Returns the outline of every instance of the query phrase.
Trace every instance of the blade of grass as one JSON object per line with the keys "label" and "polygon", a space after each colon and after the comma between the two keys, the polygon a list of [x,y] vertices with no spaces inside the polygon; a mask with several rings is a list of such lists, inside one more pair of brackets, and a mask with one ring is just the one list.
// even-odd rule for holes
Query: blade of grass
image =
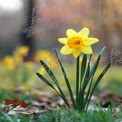
{"label": "blade of grass", "polygon": [[14,122],[10,116],[3,112],[1,112],[2,116],[4,116],[6,119],[6,121],[13,122]]}

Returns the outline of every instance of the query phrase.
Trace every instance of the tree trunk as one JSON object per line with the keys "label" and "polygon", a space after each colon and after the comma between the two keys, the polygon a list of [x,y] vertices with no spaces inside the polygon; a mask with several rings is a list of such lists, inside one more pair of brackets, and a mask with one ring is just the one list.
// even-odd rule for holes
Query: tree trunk
{"label": "tree trunk", "polygon": [[35,6],[35,1],[33,0],[28,0],[27,3],[26,7],[27,5],[26,12],[26,19],[27,17],[26,21],[26,25],[23,25],[22,31],[21,34],[21,44],[24,46],[28,46],[29,48],[29,53],[27,57],[25,57],[25,60],[30,60],[31,58],[34,47],[34,43],[33,32],[34,23],[33,22],[34,14],[35,14],[33,10],[36,8],[34,8]]}

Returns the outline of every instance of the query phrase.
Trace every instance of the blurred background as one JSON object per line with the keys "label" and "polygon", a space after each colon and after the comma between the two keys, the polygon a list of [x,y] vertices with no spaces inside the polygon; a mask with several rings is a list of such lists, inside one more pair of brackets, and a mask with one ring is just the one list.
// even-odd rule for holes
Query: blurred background
{"label": "blurred background", "polygon": [[[21,84],[21,81],[25,82],[29,78],[25,77],[28,75],[23,76],[23,74],[30,71],[30,69],[26,71],[25,70],[17,71],[18,64],[14,66],[17,68],[13,71],[14,67],[12,70],[13,75],[10,76],[10,71],[8,74],[8,65],[12,65],[10,62],[10,56],[14,56],[20,46],[28,46],[29,48],[28,55],[22,55],[23,59],[28,61],[27,66],[31,66],[31,70],[32,70],[28,77],[31,79],[30,75],[37,71],[38,66],[32,63],[38,62],[41,58],[45,59],[51,57],[52,54],[44,51],[51,51],[55,48],[57,49],[61,47],[60,43],[56,40],[61,37],[66,37],[65,33],[68,28],[75,29],[73,30],[80,31],[84,27],[88,27],[90,30],[90,36],[96,37],[100,39],[99,43],[93,46],[94,52],[98,52],[104,46],[106,46],[106,52],[103,59],[101,65],[105,65],[109,61],[111,61],[113,65],[112,66],[113,68],[105,81],[105,84],[110,83],[107,81],[111,81],[115,84],[119,83],[111,88],[111,89],[115,90],[121,85],[122,81],[121,73],[122,73],[121,67],[122,63],[122,4],[122,0],[0,0],[0,50],[1,68],[2,66],[0,74],[0,84],[7,82],[11,85],[13,82]],[[14,77],[16,72],[17,74],[19,71],[19,76],[17,75],[19,78],[21,74],[22,76],[20,79]],[[2,88],[6,88],[5,84],[0,86]],[[29,83],[33,86],[32,79]],[[7,65],[6,70],[3,64]],[[37,57],[37,53],[42,56]],[[57,63],[52,59],[57,67]],[[118,94],[122,90],[121,86]],[[22,64],[21,67],[19,61],[19,68],[20,66],[22,69]],[[11,76],[13,78],[10,83]],[[35,75],[31,75],[31,76],[36,77]],[[41,52],[37,51],[41,49]],[[109,87],[109,85],[106,87],[105,88]],[[33,64],[34,68],[32,68]],[[4,58],[7,57],[7,59]]]}

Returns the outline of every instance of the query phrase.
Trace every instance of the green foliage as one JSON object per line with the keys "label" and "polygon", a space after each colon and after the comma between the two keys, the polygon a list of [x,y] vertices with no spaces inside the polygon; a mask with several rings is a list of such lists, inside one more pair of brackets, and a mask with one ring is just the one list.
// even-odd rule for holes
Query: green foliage
{"label": "green foliage", "polygon": [[[0,112],[0,122],[121,122],[122,118],[122,107],[120,107],[120,111],[119,112],[115,112],[114,116],[113,113],[113,109],[116,109],[114,108],[109,108],[106,110],[103,109],[99,107],[99,109],[93,111],[89,111],[86,113],[87,112],[80,113],[76,110],[72,109],[61,108],[57,108],[56,110],[52,112],[47,112],[42,114],[38,114],[35,118],[33,115],[11,115],[11,116],[6,113],[4,113],[1,109]],[[3,93],[3,98],[4,100],[5,96],[11,96],[8,98],[12,98],[13,96],[14,95],[9,92],[9,93],[5,91],[1,90],[0,95],[1,97]],[[23,93],[21,96],[21,98],[29,100],[27,95]]]}
{"label": "green foliage", "polygon": [[32,116],[22,116],[14,115],[10,116],[5,113],[1,111],[0,112],[0,122],[121,122],[122,114],[120,109],[120,111],[115,117],[114,115],[113,117],[111,108],[109,108],[106,110],[101,109],[92,111],[88,111],[87,113],[83,113],[81,114],[77,111],[72,109],[72,110],[68,111],[70,110],[62,109],[60,108],[53,112],[46,112],[48,113],[38,115],[37,119],[33,119]]}
{"label": "green foliage", "polygon": [[[94,74],[95,74],[99,64],[101,57],[102,57],[105,50],[105,47],[103,47],[98,56],[95,62],[91,68],[90,63],[92,56],[91,54],[90,57],[87,61],[87,57],[89,57],[85,54],[83,55],[82,64],[80,67],[79,62],[79,57],[77,58],[76,69],[76,98],[74,98],[73,93],[70,82],[68,78],[64,68],[58,57],[56,50],[56,56],[60,65],[61,70],[64,78],[65,84],[66,82],[67,89],[69,93],[70,99],[71,97],[72,104],[74,109],[80,111],[78,112],[82,112],[87,111],[89,103],[90,103],[91,97],[98,84],[106,73],[110,67],[111,65],[111,63],[108,64],[104,69],[98,76],[96,79],[97,80],[93,83]],[[50,77],[52,81],[49,80],[39,73],[37,73],[38,77],[49,86],[55,90],[61,97],[69,108],[70,106],[66,97],[65,93],[64,93],[62,88],[59,83],[59,82],[56,77],[52,71],[47,65],[46,63],[41,60],[40,62],[43,67],[47,73]],[[86,96],[84,95],[87,88],[88,88],[88,90]],[[53,80],[53,84],[52,82]],[[54,87],[56,86],[56,88]],[[55,83],[55,86],[54,85]]]}
{"label": "green foliage", "polygon": [[31,116],[26,116],[28,115],[24,116],[26,115],[21,116],[17,115],[18,114],[14,115],[11,115],[11,116],[1,111],[0,112],[0,122],[34,122],[34,121]]}
{"label": "green foliage", "polygon": [[15,97],[14,94],[13,94],[9,92],[3,91],[5,90],[0,90],[0,103],[3,102],[4,99],[7,98],[12,98],[13,97],[14,98]]}

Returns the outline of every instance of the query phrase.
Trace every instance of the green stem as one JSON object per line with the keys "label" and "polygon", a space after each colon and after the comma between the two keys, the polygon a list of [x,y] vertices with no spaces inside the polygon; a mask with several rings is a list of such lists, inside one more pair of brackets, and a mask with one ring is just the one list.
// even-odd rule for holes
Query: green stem
{"label": "green stem", "polygon": [[78,104],[78,100],[79,88],[79,57],[78,55],[76,66],[76,107]]}

